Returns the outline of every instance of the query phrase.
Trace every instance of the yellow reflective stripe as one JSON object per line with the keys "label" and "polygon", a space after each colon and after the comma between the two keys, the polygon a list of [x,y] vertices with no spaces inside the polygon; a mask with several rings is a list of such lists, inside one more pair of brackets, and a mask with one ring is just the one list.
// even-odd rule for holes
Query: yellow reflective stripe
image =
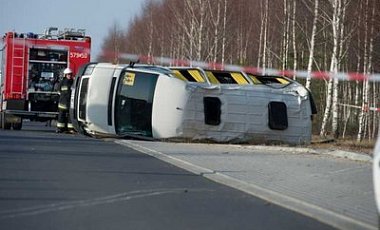
{"label": "yellow reflective stripe", "polygon": [[65,123],[63,123],[57,122],[57,126],[58,128],[62,128],[66,127]]}
{"label": "yellow reflective stripe", "polygon": [[68,107],[66,105],[59,103],[58,106],[59,109],[68,109]]}
{"label": "yellow reflective stripe", "polygon": [[289,81],[283,78],[276,78],[280,83],[285,85],[289,84]]}
{"label": "yellow reflective stripe", "polygon": [[177,70],[173,70],[173,73],[175,77],[179,79],[185,81],[189,81]]}
{"label": "yellow reflective stripe", "polygon": [[73,128],[74,128],[72,123],[69,123],[68,122],[67,127],[72,129]]}
{"label": "yellow reflective stripe", "polygon": [[215,84],[220,84],[220,83],[217,79],[213,74],[212,72],[208,71],[206,71],[207,76],[210,82],[210,83]]}
{"label": "yellow reflective stripe", "polygon": [[205,82],[204,78],[201,76],[203,75],[201,75],[199,70],[190,70],[188,71],[191,76],[198,82]]}
{"label": "yellow reflective stripe", "polygon": [[249,75],[248,75],[254,84],[263,84],[255,77],[257,76]]}
{"label": "yellow reflective stripe", "polygon": [[240,85],[242,85],[249,84],[249,83],[241,73],[231,73],[232,78]]}
{"label": "yellow reflective stripe", "polygon": [[62,86],[61,89],[61,91],[67,91],[69,88],[66,86]]}

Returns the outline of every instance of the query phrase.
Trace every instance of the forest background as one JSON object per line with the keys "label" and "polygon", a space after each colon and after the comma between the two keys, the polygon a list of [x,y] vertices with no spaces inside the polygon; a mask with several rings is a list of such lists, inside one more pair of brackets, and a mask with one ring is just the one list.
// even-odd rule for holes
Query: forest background
{"label": "forest background", "polygon": [[[120,60],[118,54],[125,53],[211,62],[287,70],[328,71],[335,73],[341,72],[380,73],[380,0],[147,0],[142,10],[142,14],[138,16],[127,26],[115,23],[110,27],[108,36],[103,42],[102,51],[97,60],[121,63],[127,60]],[[380,106],[380,83],[369,81],[351,81],[300,79],[294,78],[311,90],[318,108],[318,112],[313,121],[313,133],[323,138],[348,139],[358,142],[375,140],[379,132],[380,111],[376,111]],[[116,55],[111,57],[106,54],[111,52]]]}

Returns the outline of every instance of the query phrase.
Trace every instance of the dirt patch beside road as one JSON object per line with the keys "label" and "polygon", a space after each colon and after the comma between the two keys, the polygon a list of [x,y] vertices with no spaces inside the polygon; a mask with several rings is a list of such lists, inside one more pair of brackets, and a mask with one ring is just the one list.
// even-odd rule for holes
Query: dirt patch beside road
{"label": "dirt patch beside road", "polygon": [[335,140],[331,138],[322,139],[318,136],[313,136],[312,142],[310,146],[312,148],[318,148],[325,149],[338,150],[336,149],[355,152],[368,154],[372,156],[375,145],[376,144],[376,140],[364,140],[361,142],[357,142],[356,140],[350,139],[341,139]]}

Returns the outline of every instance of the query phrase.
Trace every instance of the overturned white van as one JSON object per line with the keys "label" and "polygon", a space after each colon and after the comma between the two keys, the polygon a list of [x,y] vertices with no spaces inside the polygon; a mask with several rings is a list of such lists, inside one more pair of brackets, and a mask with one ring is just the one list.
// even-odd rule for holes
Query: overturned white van
{"label": "overturned white van", "polygon": [[[181,73],[189,76],[183,78],[173,69],[155,66],[138,66],[116,65],[104,63],[90,63],[82,69],[74,84],[71,107],[71,117],[75,128],[80,132],[96,136],[135,136],[145,138],[166,139],[207,140],[218,142],[250,142],[267,143],[272,142],[294,144],[308,144],[311,140],[311,117],[314,109],[310,93],[299,83],[289,80],[287,84],[279,83],[280,87],[274,87],[267,84],[253,84],[245,74],[248,84],[216,84],[211,82],[201,69],[193,68],[181,68]],[[226,71],[222,77],[228,77]],[[189,82],[192,75],[195,79]]]}

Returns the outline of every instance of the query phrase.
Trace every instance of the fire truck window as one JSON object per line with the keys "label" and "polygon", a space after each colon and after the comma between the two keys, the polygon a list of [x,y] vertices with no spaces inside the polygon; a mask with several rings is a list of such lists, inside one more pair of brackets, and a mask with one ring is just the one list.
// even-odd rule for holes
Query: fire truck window
{"label": "fire truck window", "polygon": [[57,91],[57,86],[58,86],[63,69],[67,67],[67,51],[63,50],[56,50],[32,48],[29,53],[29,75],[28,77],[29,91],[35,91],[50,92]]}
{"label": "fire truck window", "polygon": [[118,135],[129,134],[141,135],[151,137],[152,135],[152,110],[153,100],[156,84],[158,77],[156,74],[142,73],[122,72],[117,87],[117,93],[115,99],[115,130]]}
{"label": "fire truck window", "polygon": [[0,74],[0,80],[1,84],[3,81],[3,77],[2,77],[4,73],[4,64],[5,66],[4,57],[4,53],[6,52],[1,52],[1,59]]}

